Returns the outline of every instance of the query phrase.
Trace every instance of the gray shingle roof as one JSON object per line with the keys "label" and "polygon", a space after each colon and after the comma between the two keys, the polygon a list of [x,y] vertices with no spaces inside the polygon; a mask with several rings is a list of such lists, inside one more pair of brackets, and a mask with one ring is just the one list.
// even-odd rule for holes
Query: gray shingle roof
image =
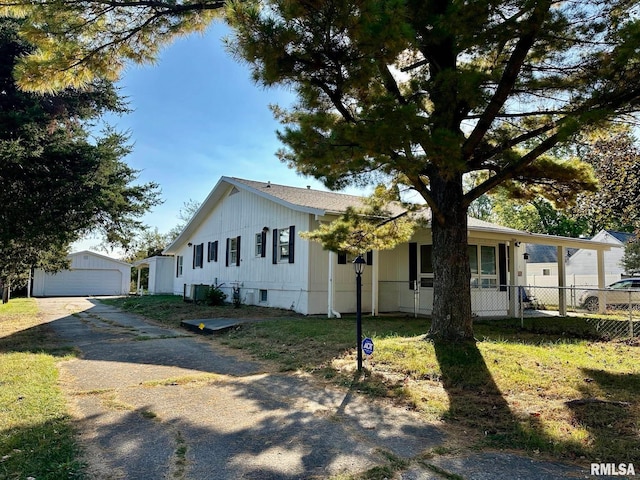
{"label": "gray shingle roof", "polygon": [[[557,247],[552,245],[526,244],[526,251],[529,255],[528,263],[553,263],[557,262]],[[569,258],[579,250],[576,248],[566,248],[566,256]]]}
{"label": "gray shingle roof", "polygon": [[610,230],[606,230],[607,232],[623,244],[628,242],[631,239],[635,237],[635,235],[631,233],[615,231]]}
{"label": "gray shingle roof", "polygon": [[[341,193],[316,190],[307,188],[294,187],[276,184],[269,182],[262,182],[243,179],[233,177],[232,180],[247,186],[258,191],[284,201],[292,205],[322,210],[328,213],[342,213],[346,211],[348,207],[352,207],[356,208],[364,206],[363,197]],[[400,214],[403,210],[398,206],[397,213],[393,207],[393,214]]]}

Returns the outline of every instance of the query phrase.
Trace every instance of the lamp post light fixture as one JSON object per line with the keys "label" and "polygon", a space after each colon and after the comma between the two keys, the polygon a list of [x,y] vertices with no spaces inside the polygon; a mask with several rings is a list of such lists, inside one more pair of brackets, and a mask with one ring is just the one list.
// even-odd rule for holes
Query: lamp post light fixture
{"label": "lamp post light fixture", "polygon": [[362,299],[362,281],[361,276],[364,270],[366,262],[362,255],[358,255],[353,262],[356,275],[356,325],[357,347],[357,370],[362,371],[362,317],[361,311]]}

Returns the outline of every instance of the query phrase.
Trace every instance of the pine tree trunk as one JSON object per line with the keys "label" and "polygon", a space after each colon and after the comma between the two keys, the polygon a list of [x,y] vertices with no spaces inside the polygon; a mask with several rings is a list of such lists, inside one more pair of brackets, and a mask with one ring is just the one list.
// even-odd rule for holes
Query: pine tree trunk
{"label": "pine tree trunk", "polygon": [[463,202],[463,195],[461,178],[441,179],[431,182],[431,192],[443,218],[442,222],[433,217],[432,222],[434,284],[434,296],[431,328],[428,337],[450,341],[461,341],[473,339],[473,333],[470,288],[470,270],[467,246],[468,242],[467,219],[467,209]]}

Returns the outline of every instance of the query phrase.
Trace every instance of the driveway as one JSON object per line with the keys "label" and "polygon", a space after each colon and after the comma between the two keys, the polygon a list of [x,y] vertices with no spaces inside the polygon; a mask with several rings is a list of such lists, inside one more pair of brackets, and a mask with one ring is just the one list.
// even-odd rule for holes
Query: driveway
{"label": "driveway", "polygon": [[78,348],[78,357],[61,363],[61,382],[78,428],[90,479],[234,479],[322,479],[341,474],[355,474],[403,460],[406,466],[395,478],[406,480],[442,479],[453,473],[467,479],[526,479],[585,478],[585,469],[572,465],[539,461],[503,452],[476,453],[462,456],[423,456],[431,449],[445,444],[447,437],[441,426],[424,423],[414,412],[377,403],[346,390],[320,385],[307,375],[275,373],[262,364],[217,346],[206,337],[158,326],[90,298],[46,298],[37,300],[42,313],[63,343]]}

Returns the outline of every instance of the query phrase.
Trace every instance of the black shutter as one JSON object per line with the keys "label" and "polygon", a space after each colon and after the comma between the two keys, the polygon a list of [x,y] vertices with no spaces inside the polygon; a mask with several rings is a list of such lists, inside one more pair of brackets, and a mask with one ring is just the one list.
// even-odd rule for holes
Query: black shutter
{"label": "black shutter", "polygon": [[289,244],[288,246],[289,250],[289,254],[288,263],[292,264],[294,263],[295,249],[295,226],[290,226],[289,229]]}
{"label": "black shutter", "polygon": [[266,246],[267,236],[266,231],[263,230],[261,233],[261,242],[262,246],[261,251],[261,257],[264,258],[266,257]]}
{"label": "black shutter", "polygon": [[240,266],[240,262],[241,260],[240,255],[241,237],[239,236],[237,237],[236,252],[236,266]]}
{"label": "black shutter", "polygon": [[228,268],[229,264],[230,244],[230,238],[227,238],[226,241],[226,257],[225,264]]}
{"label": "black shutter", "polygon": [[177,279],[179,276],[179,272],[180,258],[181,258],[180,256],[176,256],[176,275]]}
{"label": "black shutter", "polygon": [[373,265],[373,250],[372,252],[371,250],[366,252],[366,264],[370,266]]}
{"label": "black shutter", "polygon": [[345,264],[346,266],[347,260],[347,254],[342,252],[340,253],[338,253],[337,263],[340,264]]}
{"label": "black shutter", "polygon": [[277,265],[278,261],[278,229],[273,229],[272,234],[273,234],[272,243],[273,248],[272,251],[272,263]]}
{"label": "black shutter", "polygon": [[212,258],[212,242],[208,242],[207,255],[207,262],[210,262]]}
{"label": "black shutter", "polygon": [[192,268],[195,269],[196,265],[196,261],[197,245],[193,245]]}
{"label": "black shutter", "polygon": [[501,242],[498,246],[499,252],[499,259],[498,263],[499,275],[499,279],[500,291],[507,291],[507,252],[506,245]]}
{"label": "black shutter", "polygon": [[415,287],[415,282],[417,282],[418,273],[417,270],[418,267],[417,262],[418,258],[417,253],[417,243],[411,242],[409,245],[409,288],[414,291]]}
{"label": "black shutter", "polygon": [[213,242],[213,254],[212,258],[214,262],[217,262],[218,260],[218,247],[219,243],[217,240]]}

